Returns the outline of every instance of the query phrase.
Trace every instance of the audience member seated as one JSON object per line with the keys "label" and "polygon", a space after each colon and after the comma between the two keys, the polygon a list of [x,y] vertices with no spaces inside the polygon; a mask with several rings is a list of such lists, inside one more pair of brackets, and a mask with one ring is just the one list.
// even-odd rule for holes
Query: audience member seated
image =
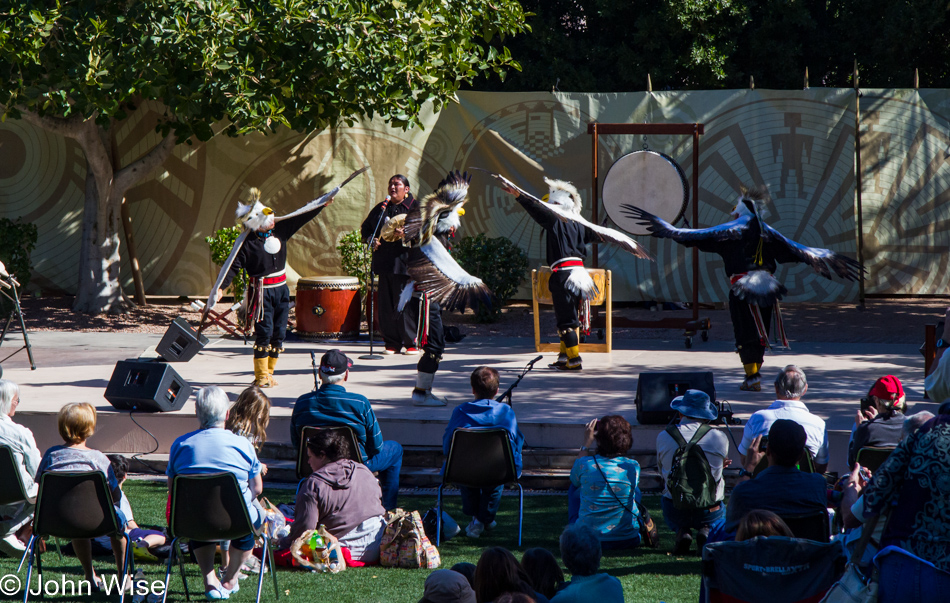
{"label": "audience member seated", "polygon": [[[503,428],[508,432],[512,446],[516,473],[520,477],[522,468],[522,449],[525,438],[518,428],[515,413],[509,405],[493,400],[498,391],[499,381],[498,373],[493,367],[481,366],[474,370],[470,379],[472,392],[477,400],[458,405],[453,411],[443,436],[443,453],[448,456],[455,430],[461,428]],[[470,524],[465,528],[466,535],[471,538],[478,538],[485,531],[496,527],[495,516],[499,508],[504,484],[491,488],[474,488],[459,486],[462,502],[463,513],[472,517]]]}
{"label": "audience member seated", "polygon": [[[94,407],[87,403],[70,403],[63,406],[58,413],[57,424],[59,433],[66,444],[49,448],[42,458],[37,469],[35,480],[39,484],[42,475],[47,472],[75,472],[98,471],[105,475],[114,501],[119,501],[122,494],[108,458],[102,452],[86,447],[86,440],[96,432],[97,414]],[[92,562],[92,544],[90,539],[71,539],[75,554],[82,566],[86,579],[92,585],[100,587],[103,583],[95,574]],[[126,543],[124,538],[112,536],[111,543],[117,566],[120,574],[123,567]],[[120,521],[124,520],[120,513]]]}
{"label": "audience member seated", "polygon": [[[147,529],[139,527],[135,520],[131,505],[123,490],[121,496],[115,506],[125,523],[124,528],[129,537],[129,543],[139,549],[147,549],[168,544],[168,539],[164,532],[159,530]],[[117,454],[109,454],[108,458],[120,490],[126,480],[130,461],[125,456]]]}
{"label": "audience member seated", "polygon": [[740,520],[736,535],[735,540],[739,542],[760,536],[764,537],[777,536],[782,536],[793,538],[794,535],[786,523],[777,515],[770,511],[758,509],[749,512]]}
{"label": "audience member seated", "polygon": [[459,562],[452,566],[451,570],[461,574],[467,579],[470,585],[474,590],[474,581],[476,566],[475,564],[467,562]]}
{"label": "audience member seated", "polygon": [[729,440],[724,432],[712,428],[699,440],[698,445],[708,463],[708,474],[715,483],[714,505],[702,508],[680,508],[675,505],[669,487],[669,475],[681,444],[667,431],[673,428],[679,433],[684,445],[692,439],[700,428],[718,417],[718,409],[705,392],[698,390],[687,390],[686,394],[673,399],[670,407],[678,412],[678,424],[669,426],[657,435],[656,444],[658,466],[664,483],[663,495],[661,500],[664,519],[667,525],[676,535],[675,554],[687,554],[692,542],[692,529],[698,530],[697,547],[701,550],[713,526],[725,517],[725,486],[722,476],[723,467],[728,466]]}
{"label": "audience member seated", "polygon": [[900,380],[891,374],[878,379],[868,393],[869,408],[866,412],[858,411],[856,421],[857,425],[849,448],[848,460],[849,468],[855,464],[859,449],[866,447],[879,447],[896,446],[900,440],[904,420],[905,396]]}
{"label": "audience member seated", "polygon": [[[21,481],[30,497],[36,497],[38,486],[34,480],[41,457],[31,430],[12,421],[19,404],[19,388],[15,382],[0,379],[0,446],[8,446],[12,451],[14,460],[19,471]],[[0,505],[0,552],[12,557],[21,557],[32,532],[32,519],[34,506],[26,501],[11,505]]]}
{"label": "audience member seated", "polygon": [[[255,528],[260,528],[264,519],[263,510],[257,500],[263,489],[261,473],[262,468],[252,444],[245,438],[237,435],[225,428],[230,402],[225,392],[217,386],[207,386],[196,392],[196,414],[201,428],[177,438],[171,448],[166,472],[170,487],[176,475],[207,474],[229,472],[234,474],[245,501],[250,518]],[[219,580],[214,568],[215,542],[191,541],[191,550],[199,566],[205,585],[205,595],[208,600],[227,599],[232,592],[237,592],[241,567],[250,556],[255,542],[255,534],[250,533],[230,542],[231,555],[223,579]]]}
{"label": "audience member seated", "polygon": [[538,603],[537,599],[523,593],[505,593],[495,600],[495,603]]}
{"label": "audience member seated", "polygon": [[[234,433],[247,439],[254,446],[257,451],[261,450],[267,438],[266,430],[269,424],[271,408],[271,401],[258,385],[252,385],[241,392],[230,410],[226,423],[226,428]],[[266,476],[266,467],[263,472]]]}
{"label": "audience member seated", "polygon": [[795,365],[789,365],[780,371],[774,383],[776,397],[776,401],[766,409],[760,410],[752,414],[744,427],[743,437],[738,447],[738,451],[742,458],[743,466],[747,465],[745,458],[755,437],[768,435],[771,424],[778,419],[790,419],[802,425],[807,435],[807,447],[814,460],[817,472],[822,473],[826,470],[829,458],[827,432],[824,420],[811,413],[801,399],[808,390],[807,380],[804,372]]}
{"label": "audience member seated", "polygon": [[481,556],[476,567],[475,580],[475,589],[476,598],[479,603],[487,603],[494,602],[505,593],[522,593],[532,598],[538,603],[548,603],[548,599],[534,590],[529,583],[527,574],[510,551],[502,547],[493,547],[485,550]]}
{"label": "audience member seated", "polygon": [[549,550],[542,548],[531,548],[524,552],[521,563],[529,579],[529,583],[535,591],[550,599],[561,588],[565,581],[564,575],[555,557]]}
{"label": "audience member seated", "polygon": [[558,591],[551,600],[551,603],[623,603],[624,599],[621,583],[618,579],[605,573],[598,573],[602,554],[601,543],[596,532],[581,523],[567,526],[560,537],[560,550],[563,563],[572,576],[571,580]]}
{"label": "audience member seated", "polygon": [[423,596],[419,603],[476,603],[476,597],[473,589],[465,576],[453,570],[434,570],[426,579]]}
{"label": "audience member seated", "polygon": [[[640,473],[640,467],[637,461],[623,455],[632,447],[632,432],[630,424],[620,415],[610,415],[587,423],[585,444],[571,470],[568,495],[569,509],[569,523],[579,522],[591,528],[599,536],[603,550],[632,548],[640,545],[639,524],[639,514],[636,503],[639,498],[638,484]],[[596,453],[591,453],[590,447],[596,439],[597,445]]]}
{"label": "audience member seated", "polygon": [[807,437],[804,426],[790,419],[778,419],[772,423],[768,433],[767,451],[760,451],[762,436],[758,435],[753,440],[746,456],[744,477],[748,477],[764,455],[768,460],[768,468],[761,472],[753,480],[737,483],[729,500],[725,529],[727,533],[734,534],[742,518],[749,512],[756,509],[768,510],[780,515],[799,515],[826,509],[827,501],[827,488],[825,479],[821,474],[805,473],[796,468],[805,448]]}
{"label": "audience member seated", "polygon": [[930,370],[925,379],[925,390],[931,401],[937,404],[942,404],[950,399],[950,355],[944,355],[945,351],[950,345],[950,307],[945,314],[943,331],[937,333],[938,340],[934,359],[930,366]]}
{"label": "audience member seated", "polygon": [[353,560],[368,563],[377,563],[380,555],[379,548],[385,526],[383,515],[385,511],[380,502],[380,487],[377,480],[365,465],[350,460],[350,442],[342,433],[329,431],[317,431],[307,442],[308,460],[313,473],[302,482],[297,492],[295,508],[295,518],[289,534],[277,543],[279,549],[287,548],[307,530],[314,530],[322,523],[328,532],[350,551]]}
{"label": "audience member seated", "polygon": [[947,493],[950,482],[950,415],[939,415],[901,442],[872,478],[864,493],[865,516],[871,517],[890,507],[890,514],[881,542],[881,547],[896,545],[933,564],[944,571],[950,571],[950,514],[947,510]]}
{"label": "audience member seated", "polygon": [[347,392],[342,384],[348,380],[352,363],[349,358],[338,349],[327,351],[321,358],[319,373],[321,385],[317,391],[304,394],[296,400],[291,419],[291,440],[295,450],[299,450],[301,430],[306,426],[326,427],[337,426],[348,426],[354,430],[360,447],[360,453],[364,463],[371,472],[378,474],[382,495],[382,504],[386,510],[396,509],[403,454],[402,446],[396,441],[383,441],[381,430],[373,410],[367,398],[359,394]]}

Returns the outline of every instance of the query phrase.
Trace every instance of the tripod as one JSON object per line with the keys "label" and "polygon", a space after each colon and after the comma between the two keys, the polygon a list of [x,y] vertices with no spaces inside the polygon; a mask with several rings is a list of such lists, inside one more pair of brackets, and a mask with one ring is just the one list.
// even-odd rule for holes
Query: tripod
{"label": "tripod", "polygon": [[528,362],[516,380],[509,386],[507,390],[496,398],[496,402],[504,402],[511,406],[513,405],[511,399],[513,390],[515,389],[526,374],[533,368],[534,364],[544,357],[540,355]]}
{"label": "tripod", "polygon": [[[377,286],[375,282],[374,275],[372,271],[372,249],[369,250],[370,265],[367,293],[369,300],[369,308],[368,327],[370,343],[370,347],[369,354],[365,355],[359,356],[360,359],[369,360],[378,360],[384,357],[374,353],[374,308],[375,304],[373,295]],[[385,213],[390,199],[388,195],[382,205],[379,218],[376,226],[369,242],[369,247],[371,247],[379,232],[381,226],[385,217]]]}
{"label": "tripod", "polygon": [[[0,344],[1,346],[14,318],[18,319],[24,340],[24,345],[5,357],[0,362],[7,360],[17,353],[25,349],[27,352],[30,363],[31,370],[37,370],[32,353],[32,349],[23,317],[19,297],[18,288],[19,284],[11,275],[0,278],[0,294],[12,303],[13,307],[8,315],[7,320],[0,335]],[[2,375],[2,368],[0,368],[0,375]]]}

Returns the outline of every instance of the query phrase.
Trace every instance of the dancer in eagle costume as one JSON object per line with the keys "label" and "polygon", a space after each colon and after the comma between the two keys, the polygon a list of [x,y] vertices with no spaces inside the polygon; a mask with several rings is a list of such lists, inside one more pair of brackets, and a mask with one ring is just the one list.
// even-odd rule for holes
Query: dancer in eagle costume
{"label": "dancer in eagle costume", "polygon": [[442,309],[463,311],[467,307],[475,307],[479,304],[491,304],[492,294],[481,280],[468,274],[448,252],[448,239],[460,226],[460,216],[464,214],[463,205],[467,199],[470,176],[455,171],[450,173],[439,185],[436,191],[423,199],[405,218],[403,243],[410,247],[408,272],[411,279],[401,294],[398,308],[400,312],[412,298],[420,303],[418,342],[424,351],[417,365],[416,383],[411,396],[412,404],[419,406],[444,406],[448,402],[432,393],[433,380],[445,347],[445,341],[441,316]]}
{"label": "dancer in eagle costume", "polygon": [[853,259],[826,249],[809,247],[788,239],[762,220],[764,205],[769,198],[766,188],[748,189],[742,186],[739,198],[731,214],[733,220],[715,227],[700,229],[680,229],[641,209],[629,204],[622,205],[622,211],[645,225],[654,237],[671,239],[688,247],[698,247],[701,251],[717,253],[722,257],[731,285],[729,304],[736,345],[745,373],[740,389],[746,391],[761,391],[760,372],[769,340],[771,317],[774,309],[778,335],[784,347],[788,347],[778,302],[788,291],[773,275],[777,263],[806,263],[823,277],[831,279],[831,272],[844,279],[855,281],[863,276],[860,264]]}
{"label": "dancer in eagle costume", "polygon": [[254,347],[254,384],[266,388],[279,385],[274,378],[274,371],[285,339],[289,308],[289,291],[286,280],[287,241],[301,228],[313,219],[329,204],[344,185],[368,168],[364,167],[354,173],[339,186],[294,212],[280,217],[274,216],[274,211],[260,202],[260,191],[254,187],[250,191],[250,205],[239,204],[235,213],[237,221],[243,225],[244,230],[235,242],[220,272],[208,300],[202,322],[206,319],[207,312],[222,295],[242,267],[247,273],[251,282],[245,293],[246,310],[246,324],[253,321],[255,334]]}
{"label": "dancer in eagle costume", "polygon": [[550,192],[541,200],[519,188],[501,175],[490,174],[503,183],[503,190],[513,195],[518,202],[544,230],[546,235],[546,260],[552,271],[548,285],[551,293],[560,343],[558,360],[548,366],[565,371],[582,371],[582,361],[579,348],[579,328],[583,318],[585,327],[589,329],[589,300],[598,294],[598,289],[583,264],[589,243],[612,243],[642,259],[653,259],[650,255],[632,239],[616,230],[591,224],[581,216],[581,198],[576,188],[568,182],[544,178]]}

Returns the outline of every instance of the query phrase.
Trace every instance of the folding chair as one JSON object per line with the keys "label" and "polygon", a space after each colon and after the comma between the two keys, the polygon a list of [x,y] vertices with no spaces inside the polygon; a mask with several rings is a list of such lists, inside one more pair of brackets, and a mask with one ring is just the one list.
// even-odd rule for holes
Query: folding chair
{"label": "folding chair", "polygon": [[781,518],[791,530],[795,538],[811,540],[825,543],[830,541],[830,520],[827,510],[820,510],[811,513],[801,514],[778,514]]}
{"label": "folding chair", "polygon": [[[89,539],[103,536],[120,535],[127,540],[126,551],[120,578],[120,587],[126,586],[126,576],[131,575],[132,547],[119,522],[105,475],[98,471],[82,472],[47,472],[41,476],[36,502],[33,533],[27,546],[28,563],[23,602],[27,603],[34,560],[36,564],[38,575],[42,576],[41,557],[37,547],[38,539],[44,537],[57,537],[71,539]],[[124,602],[125,588],[121,588],[120,602]]]}
{"label": "folding chair", "polygon": [[518,480],[514,462],[514,455],[508,431],[502,428],[458,428],[453,433],[442,481],[439,487],[437,505],[437,546],[440,545],[442,517],[442,493],[445,486],[450,483],[473,488],[490,488],[511,483],[517,485],[519,492],[518,544],[521,547],[523,520],[523,489]]}
{"label": "folding chair", "polygon": [[[240,326],[228,319],[228,316],[240,308],[243,303],[237,302],[223,312],[218,312],[212,309],[207,309],[207,326],[203,320],[198,330],[199,334],[213,324],[218,326],[234,337],[244,337]],[[205,303],[199,300],[191,301],[191,306],[199,312],[204,312],[206,307]]]}
{"label": "folding chair", "polygon": [[[805,473],[818,473],[812,456],[806,448],[797,466],[799,470]],[[755,468],[753,472],[753,478],[768,467],[768,461],[767,457],[763,457],[759,464]]]}
{"label": "folding chair", "polygon": [[880,467],[888,458],[895,448],[893,445],[889,447],[864,447],[859,450],[856,457],[856,462],[860,465],[869,469],[872,473],[877,471]]}
{"label": "folding chair", "polygon": [[741,542],[719,542],[708,544],[703,548],[703,583],[709,603],[758,603],[764,601],[771,603],[799,603],[819,601],[844,572],[846,559],[842,542],[822,543],[799,539],[774,536],[770,537],[757,537]]}
{"label": "folding chair", "polygon": [[321,430],[328,430],[340,432],[349,439],[351,446],[352,453],[350,459],[358,463],[362,463],[362,457],[358,440],[354,430],[350,426],[338,425],[336,426],[304,426],[301,432],[300,443],[296,468],[297,479],[302,480],[312,473],[308,460],[307,451],[307,442],[310,436]]}
{"label": "folding chair", "polygon": [[[10,485],[0,490],[0,505],[12,505],[22,503],[35,506],[36,498],[29,495],[23,483],[21,474],[12,448],[3,444],[0,448],[0,483]],[[25,549],[17,569],[18,574],[26,559],[26,549]]]}
{"label": "folding chair", "polygon": [[275,598],[279,599],[279,588],[273,557],[266,530],[262,524],[259,534],[253,525],[245,501],[234,474],[227,472],[209,474],[175,475],[171,487],[171,508],[169,529],[172,540],[166,569],[165,586],[162,602],[166,602],[172,565],[177,557],[187,601],[191,600],[185,576],[183,555],[180,546],[181,539],[204,541],[219,541],[236,539],[251,533],[263,537],[263,552],[257,587],[256,602],[260,601],[265,566],[270,563],[274,586]]}
{"label": "folding chair", "polygon": [[878,572],[879,600],[888,603],[926,603],[942,600],[950,590],[950,573],[939,569],[935,565],[896,546],[888,546],[875,555],[873,562]]}

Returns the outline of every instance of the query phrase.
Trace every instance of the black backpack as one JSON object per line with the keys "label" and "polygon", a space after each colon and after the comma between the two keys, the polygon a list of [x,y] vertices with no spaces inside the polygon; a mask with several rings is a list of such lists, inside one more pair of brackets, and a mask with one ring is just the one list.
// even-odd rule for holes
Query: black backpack
{"label": "black backpack", "polygon": [[717,483],[713,477],[706,455],[698,443],[712,428],[707,424],[701,425],[689,442],[684,439],[675,425],[671,424],[666,427],[666,431],[679,446],[674,454],[667,482],[667,487],[671,495],[674,507],[678,509],[707,509],[714,506],[720,501],[716,499]]}

